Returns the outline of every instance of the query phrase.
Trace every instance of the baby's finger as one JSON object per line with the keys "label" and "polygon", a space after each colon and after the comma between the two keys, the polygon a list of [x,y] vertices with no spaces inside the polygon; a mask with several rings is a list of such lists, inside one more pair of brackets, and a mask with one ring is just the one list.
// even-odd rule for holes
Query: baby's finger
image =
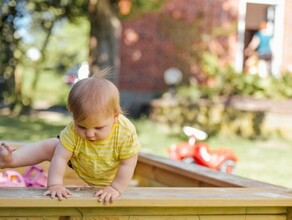
{"label": "baby's finger", "polygon": [[98,197],[103,193],[103,189],[102,191],[101,189],[97,191],[94,196],[97,197]]}
{"label": "baby's finger", "polygon": [[114,194],[111,196],[110,203],[113,203],[114,200],[120,196],[118,195]]}
{"label": "baby's finger", "polygon": [[7,144],[3,142],[0,144],[7,150],[11,152],[14,151],[14,148]]}
{"label": "baby's finger", "polygon": [[107,192],[103,192],[99,197],[98,201],[100,202],[104,202],[106,195],[107,197]]}
{"label": "baby's finger", "polygon": [[68,195],[72,195],[72,192],[70,190],[66,189],[67,196]]}
{"label": "baby's finger", "polygon": [[44,192],[43,195],[44,196],[50,195],[52,193],[50,192],[52,191],[48,190]]}
{"label": "baby's finger", "polygon": [[56,198],[56,191],[51,191],[50,195],[51,193],[51,198],[54,199]]}
{"label": "baby's finger", "polygon": [[110,194],[107,194],[104,198],[103,204],[104,202],[104,204],[111,203],[112,203],[112,196],[114,195]]}
{"label": "baby's finger", "polygon": [[69,198],[67,197],[69,196],[66,190],[61,192],[63,197],[65,198]]}
{"label": "baby's finger", "polygon": [[57,193],[57,197],[60,201],[61,200],[64,198],[66,198],[66,196],[64,192],[60,191],[58,191]]}

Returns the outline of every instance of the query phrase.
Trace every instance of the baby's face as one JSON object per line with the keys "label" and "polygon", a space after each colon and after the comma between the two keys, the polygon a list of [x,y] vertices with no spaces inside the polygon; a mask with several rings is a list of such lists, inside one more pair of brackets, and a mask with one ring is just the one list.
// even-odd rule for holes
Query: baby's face
{"label": "baby's face", "polygon": [[78,135],[82,138],[86,139],[93,142],[93,141],[102,140],[106,139],[110,134],[114,123],[117,121],[118,115],[102,119],[93,119],[95,118],[86,119],[83,121],[79,122],[75,121],[75,125],[77,130]]}

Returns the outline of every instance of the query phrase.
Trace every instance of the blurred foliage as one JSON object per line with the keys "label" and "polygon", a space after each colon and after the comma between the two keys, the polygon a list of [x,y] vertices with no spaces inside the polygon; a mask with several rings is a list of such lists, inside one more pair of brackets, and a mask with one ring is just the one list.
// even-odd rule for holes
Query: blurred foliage
{"label": "blurred foliage", "polygon": [[[177,132],[181,130],[183,126],[187,125],[201,129],[207,132],[211,137],[220,133],[230,134],[236,134],[243,137],[252,139],[259,138],[265,138],[269,136],[271,132],[270,130],[264,127],[264,123],[265,115],[263,111],[248,111],[232,108],[220,100],[218,101],[212,101],[204,99],[200,99],[195,101],[177,97],[176,99],[172,100],[163,99],[152,102],[152,106],[150,117],[152,121],[166,125],[172,132]],[[277,134],[282,135],[280,130]]]}
{"label": "blurred foliage", "polygon": [[124,14],[119,14],[119,17],[124,20],[125,19],[135,19],[142,15],[146,13],[152,12],[156,12],[160,11],[162,7],[167,1],[168,0],[146,0],[148,1],[142,0],[131,0],[130,10],[129,13],[122,15]]}
{"label": "blurred foliage", "polygon": [[65,83],[63,79],[63,75],[54,74],[54,72],[47,70],[48,71],[44,71],[39,80],[39,82],[35,92],[35,105],[32,107],[35,109],[44,108],[52,106],[59,106],[65,108],[65,107],[67,103],[67,99],[69,92],[70,88],[71,87],[66,84]]}
{"label": "blurred foliage", "polygon": [[[12,0],[10,1],[2,1],[0,13],[0,29],[1,33],[0,44],[0,81],[2,90],[0,92],[0,101],[4,101],[4,104],[9,106],[12,111],[16,113],[30,111],[34,101],[34,93],[40,76],[45,68],[46,57],[48,56],[47,50],[50,39],[55,29],[59,27],[61,22],[69,21],[74,21],[84,14],[87,9],[87,2],[78,0],[62,1],[55,0],[53,1],[38,1]],[[24,70],[28,70],[33,76],[26,92],[23,91],[23,87],[25,75]],[[34,54],[31,56],[27,53],[33,48]],[[50,63],[49,65],[52,69],[54,65]]]}
{"label": "blurred foliage", "polygon": [[62,75],[70,68],[75,65],[85,61],[88,59],[88,48],[89,40],[88,36],[90,27],[88,20],[83,17],[79,17],[81,18],[75,19],[74,23],[69,22],[66,20],[57,25],[52,35],[46,51],[47,55],[47,59],[44,63],[44,69],[52,71],[55,73]]}
{"label": "blurred foliage", "polygon": [[[0,12],[0,29],[1,33],[0,42],[0,102],[9,107],[15,114],[31,111],[35,101],[35,93],[39,79],[43,72],[49,71],[62,74],[71,66],[86,60],[91,60],[90,67],[97,64],[101,66],[98,57],[103,48],[111,49],[114,45],[107,45],[108,43],[113,44],[113,41],[109,41],[108,36],[114,36],[116,25],[111,26],[113,22],[113,18],[118,18],[119,12],[119,5],[122,1],[131,3],[133,13],[141,13],[152,10],[158,9],[161,1],[152,0],[147,1],[133,0],[135,1],[109,0],[90,1],[84,0],[68,0],[64,1],[58,0],[45,1],[7,0],[2,0]],[[32,48],[39,53],[38,58],[31,60],[27,55],[27,51]],[[114,51],[106,51],[110,60],[116,60],[117,53]],[[113,30],[112,34],[108,35],[104,38],[100,38],[107,30]],[[89,38],[98,40],[99,44],[89,44]],[[118,36],[115,42],[119,42]],[[120,22],[116,19],[115,24]],[[24,80],[28,78],[31,80]]]}
{"label": "blurred foliage", "polygon": [[[18,1],[13,0],[11,1],[2,1],[0,11],[0,33],[1,31],[0,39],[0,88],[1,86],[0,95],[0,101],[7,99],[11,102],[15,102],[21,99],[20,94],[19,83],[17,77],[15,73],[16,69],[16,65],[19,61],[22,55],[21,51],[17,49],[20,43],[20,36],[16,31],[19,26],[19,21],[25,14],[23,7],[26,2],[22,0]],[[14,96],[9,95],[14,93]]]}
{"label": "blurred foliage", "polygon": [[151,116],[152,120],[158,122],[165,124],[175,131],[181,129],[183,125],[188,125],[200,128],[208,132],[211,136],[220,132],[231,133],[250,138],[256,138],[260,137],[265,138],[274,133],[282,136],[286,136],[284,130],[278,129],[276,131],[268,129],[265,124],[266,115],[264,110],[259,106],[251,111],[244,109],[238,109],[229,104],[234,97],[247,97],[257,99],[266,99],[283,100],[288,98],[292,98],[292,79],[291,75],[287,73],[283,73],[281,77],[277,78],[270,76],[266,78],[262,78],[257,75],[253,75],[246,73],[238,73],[229,65],[222,65],[217,57],[207,52],[203,53],[201,66],[207,78],[205,83],[198,83],[195,78],[190,80],[190,85],[186,86],[180,86],[177,90],[176,96],[172,99],[159,99],[152,102],[152,106]]}
{"label": "blurred foliage", "polygon": [[248,73],[237,73],[231,65],[224,66],[220,64],[220,60],[216,56],[206,52],[207,53],[203,53],[203,57],[201,65],[207,77],[206,83],[199,84],[194,79],[189,86],[183,86],[178,89],[178,96],[187,97],[193,100],[200,98],[206,98],[210,100],[217,100],[221,97],[236,96],[249,96],[255,98],[262,98],[281,99],[292,98],[292,78],[290,73],[284,73],[278,78],[271,76],[264,78],[262,78],[257,75],[252,75]]}

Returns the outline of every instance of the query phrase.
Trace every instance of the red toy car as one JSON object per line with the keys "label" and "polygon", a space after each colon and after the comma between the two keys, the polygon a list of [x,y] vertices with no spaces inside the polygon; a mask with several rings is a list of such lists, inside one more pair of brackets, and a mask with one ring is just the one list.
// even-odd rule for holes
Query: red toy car
{"label": "red toy car", "polygon": [[200,130],[186,125],[183,129],[184,133],[189,137],[189,141],[177,144],[172,145],[168,148],[168,152],[171,159],[179,161],[183,161],[187,163],[195,163],[199,165],[205,166],[212,169],[217,170],[228,173],[233,173],[235,168],[236,163],[239,159],[237,157],[231,149],[222,148],[216,149],[210,149],[208,144],[204,143],[196,142],[198,140],[203,140],[207,138],[207,134]]}

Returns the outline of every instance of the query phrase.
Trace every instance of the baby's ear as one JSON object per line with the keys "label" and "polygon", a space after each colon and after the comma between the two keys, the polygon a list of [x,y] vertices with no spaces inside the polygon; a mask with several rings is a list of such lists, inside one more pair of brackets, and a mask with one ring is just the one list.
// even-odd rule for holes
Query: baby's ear
{"label": "baby's ear", "polygon": [[114,122],[116,123],[118,119],[119,115],[119,113],[115,113],[114,116]]}

